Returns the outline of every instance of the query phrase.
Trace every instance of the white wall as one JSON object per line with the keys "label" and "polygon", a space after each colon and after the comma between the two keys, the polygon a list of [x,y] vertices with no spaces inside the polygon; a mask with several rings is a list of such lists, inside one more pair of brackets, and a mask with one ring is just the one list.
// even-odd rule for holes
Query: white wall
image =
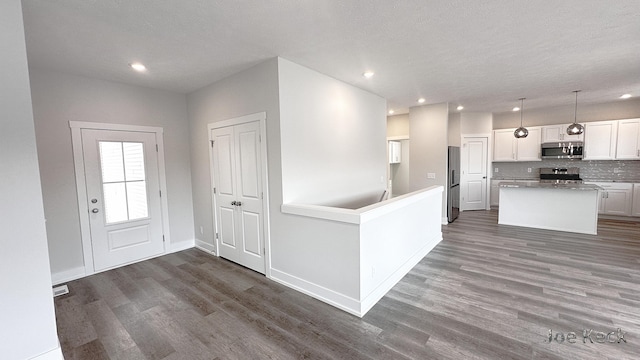
{"label": "white wall", "polygon": [[339,203],[370,194],[382,194],[386,186],[386,103],[385,99],[283,59],[279,59],[280,118],[282,149],[282,177],[283,199],[284,203],[330,204]]}
{"label": "white wall", "polygon": [[0,155],[0,241],[2,248],[0,252],[0,287],[2,291],[0,298],[0,357],[6,359],[32,359],[44,354],[50,359],[62,359],[58,343],[52,295],[44,215],[29,84],[21,5],[20,0],[0,1],[0,47],[2,51],[0,58],[1,75],[0,88]]}
{"label": "white wall", "polygon": [[404,136],[408,137],[410,133],[409,122],[409,113],[406,114],[402,114],[390,116],[387,117],[387,136],[390,137],[400,136]]}
{"label": "white wall", "polygon": [[[410,185],[411,191],[437,185],[446,187],[443,196],[442,214],[446,214],[446,205],[448,141],[448,103],[441,103],[410,108]],[[435,173],[435,179],[427,179],[427,173]]]}
{"label": "white wall", "polygon": [[[386,154],[386,103],[384,99],[283,59],[279,59],[280,115],[282,150],[282,190],[284,195],[279,204],[293,202],[314,204],[345,203],[351,198],[374,192],[381,195],[386,186],[387,159]],[[290,283],[290,279],[302,279],[307,288],[322,289],[333,289],[337,297],[347,296],[357,300],[359,292],[358,277],[344,276],[353,272],[359,249],[357,242],[350,242],[335,236],[327,236],[321,226],[317,228],[318,221],[282,213],[279,209],[271,212],[271,266],[274,279]],[[349,228],[341,229],[345,237],[350,237]]]}
{"label": "white wall", "polygon": [[468,135],[473,134],[491,134],[493,129],[493,116],[491,113],[477,112],[466,112],[460,114],[460,134]]}
{"label": "white wall", "polygon": [[392,181],[392,195],[397,196],[409,193],[410,191],[410,140],[406,139],[404,140],[400,140],[401,144],[401,162],[396,164],[390,164],[390,178]]}
{"label": "white wall", "polygon": [[164,127],[164,140],[171,242],[170,247],[181,248],[180,244],[194,240],[187,112],[185,95],[39,69],[30,69],[34,114],[45,209],[52,273],[57,274],[83,266],[83,260],[69,121],[80,121],[155,126]]}
{"label": "white wall", "polygon": [[[241,116],[265,111],[267,115],[267,131],[269,191],[271,212],[279,212],[282,201],[280,173],[280,147],[278,93],[278,78],[277,59],[274,58],[187,95],[190,134],[189,138],[191,155],[191,176],[193,188],[193,208],[196,236],[201,246],[210,248],[214,242],[213,216],[211,198],[211,186],[209,156],[209,143],[207,129],[207,124]],[[204,233],[200,234],[200,225]]]}
{"label": "white wall", "polygon": [[461,131],[461,113],[450,113],[448,120],[448,146],[454,146],[461,147],[461,137],[460,139]]}
{"label": "white wall", "polygon": [[[604,120],[610,120],[640,117],[640,98],[633,98],[631,99],[615,101],[606,103],[582,105],[578,101],[578,110],[577,114],[578,122],[586,122]],[[523,120],[524,127],[531,126],[572,123],[574,119],[575,104],[564,106],[534,109],[529,110],[525,109]],[[519,126],[520,116],[517,112],[506,112],[502,113],[493,113],[493,129],[515,128]]]}

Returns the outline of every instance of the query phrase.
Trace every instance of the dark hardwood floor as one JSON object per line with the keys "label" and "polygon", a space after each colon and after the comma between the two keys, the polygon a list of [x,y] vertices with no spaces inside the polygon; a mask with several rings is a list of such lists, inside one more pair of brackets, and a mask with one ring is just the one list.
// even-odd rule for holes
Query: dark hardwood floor
{"label": "dark hardwood floor", "polygon": [[[497,226],[497,211],[462,212],[458,221],[443,227],[444,240],[377,304],[364,318],[360,319],[267,279],[263,276],[227,261],[193,249],[165,256],[102,273],[68,283],[70,293],[55,299],[59,335],[65,359],[466,359],[640,359],[640,223],[600,220],[597,236],[502,226]],[[551,328],[554,337],[561,331],[563,336],[548,343],[548,333]],[[575,343],[569,343],[566,336],[575,331]],[[603,339],[597,332],[614,333]],[[617,328],[626,334],[618,341]],[[591,336],[583,337],[584,329],[592,331]]]}

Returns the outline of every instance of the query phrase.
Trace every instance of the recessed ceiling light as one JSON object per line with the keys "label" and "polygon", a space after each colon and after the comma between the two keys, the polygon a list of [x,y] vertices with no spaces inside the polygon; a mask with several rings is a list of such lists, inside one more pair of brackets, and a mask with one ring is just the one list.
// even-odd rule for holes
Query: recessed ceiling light
{"label": "recessed ceiling light", "polygon": [[460,105],[457,107],[458,112],[459,111],[460,111],[464,109],[464,106]]}
{"label": "recessed ceiling light", "polygon": [[395,111],[392,109],[391,108],[388,112],[388,114],[392,115],[392,113],[393,115]]}
{"label": "recessed ceiling light", "polygon": [[138,62],[129,64],[131,68],[132,68],[137,71],[140,72],[146,71],[146,66],[140,63],[136,63]]}
{"label": "recessed ceiling light", "polygon": [[628,94],[625,94],[619,97],[622,99],[628,99],[632,97],[632,95],[627,93]]}
{"label": "recessed ceiling light", "polygon": [[511,110],[515,112],[520,111],[520,107],[515,107]]}
{"label": "recessed ceiling light", "polygon": [[366,72],[364,72],[363,75],[365,78],[370,78],[374,76],[374,72],[368,71]]}
{"label": "recessed ceiling light", "polygon": [[420,98],[416,101],[419,103],[424,103],[426,100],[424,98]]}

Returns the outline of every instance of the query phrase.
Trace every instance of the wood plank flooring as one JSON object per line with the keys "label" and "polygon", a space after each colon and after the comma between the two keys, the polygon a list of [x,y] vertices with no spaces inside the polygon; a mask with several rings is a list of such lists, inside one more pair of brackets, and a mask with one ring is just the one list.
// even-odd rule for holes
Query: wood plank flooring
{"label": "wood plank flooring", "polygon": [[[444,240],[377,304],[364,318],[360,319],[271,281],[252,271],[194,249],[161,257],[67,283],[71,293],[55,298],[59,336],[65,359],[459,359],[640,359],[640,223],[606,220],[599,221],[599,235],[593,236],[497,225],[497,211],[471,211],[462,213],[457,221],[443,228]],[[619,328],[626,333],[618,344],[616,334],[604,339],[614,343],[598,343],[596,332],[611,333]],[[563,342],[548,342],[548,330],[564,333]],[[592,329],[592,337],[583,343],[583,329]],[[576,332],[576,343],[565,341],[568,332]]]}

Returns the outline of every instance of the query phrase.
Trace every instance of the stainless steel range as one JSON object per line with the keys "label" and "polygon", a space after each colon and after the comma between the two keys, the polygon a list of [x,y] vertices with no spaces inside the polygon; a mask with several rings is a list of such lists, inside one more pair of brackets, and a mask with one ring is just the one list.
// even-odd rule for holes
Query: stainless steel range
{"label": "stainless steel range", "polygon": [[582,183],[583,181],[580,177],[579,172],[579,168],[575,167],[570,167],[568,168],[540,168],[540,183],[572,184],[577,183]]}

